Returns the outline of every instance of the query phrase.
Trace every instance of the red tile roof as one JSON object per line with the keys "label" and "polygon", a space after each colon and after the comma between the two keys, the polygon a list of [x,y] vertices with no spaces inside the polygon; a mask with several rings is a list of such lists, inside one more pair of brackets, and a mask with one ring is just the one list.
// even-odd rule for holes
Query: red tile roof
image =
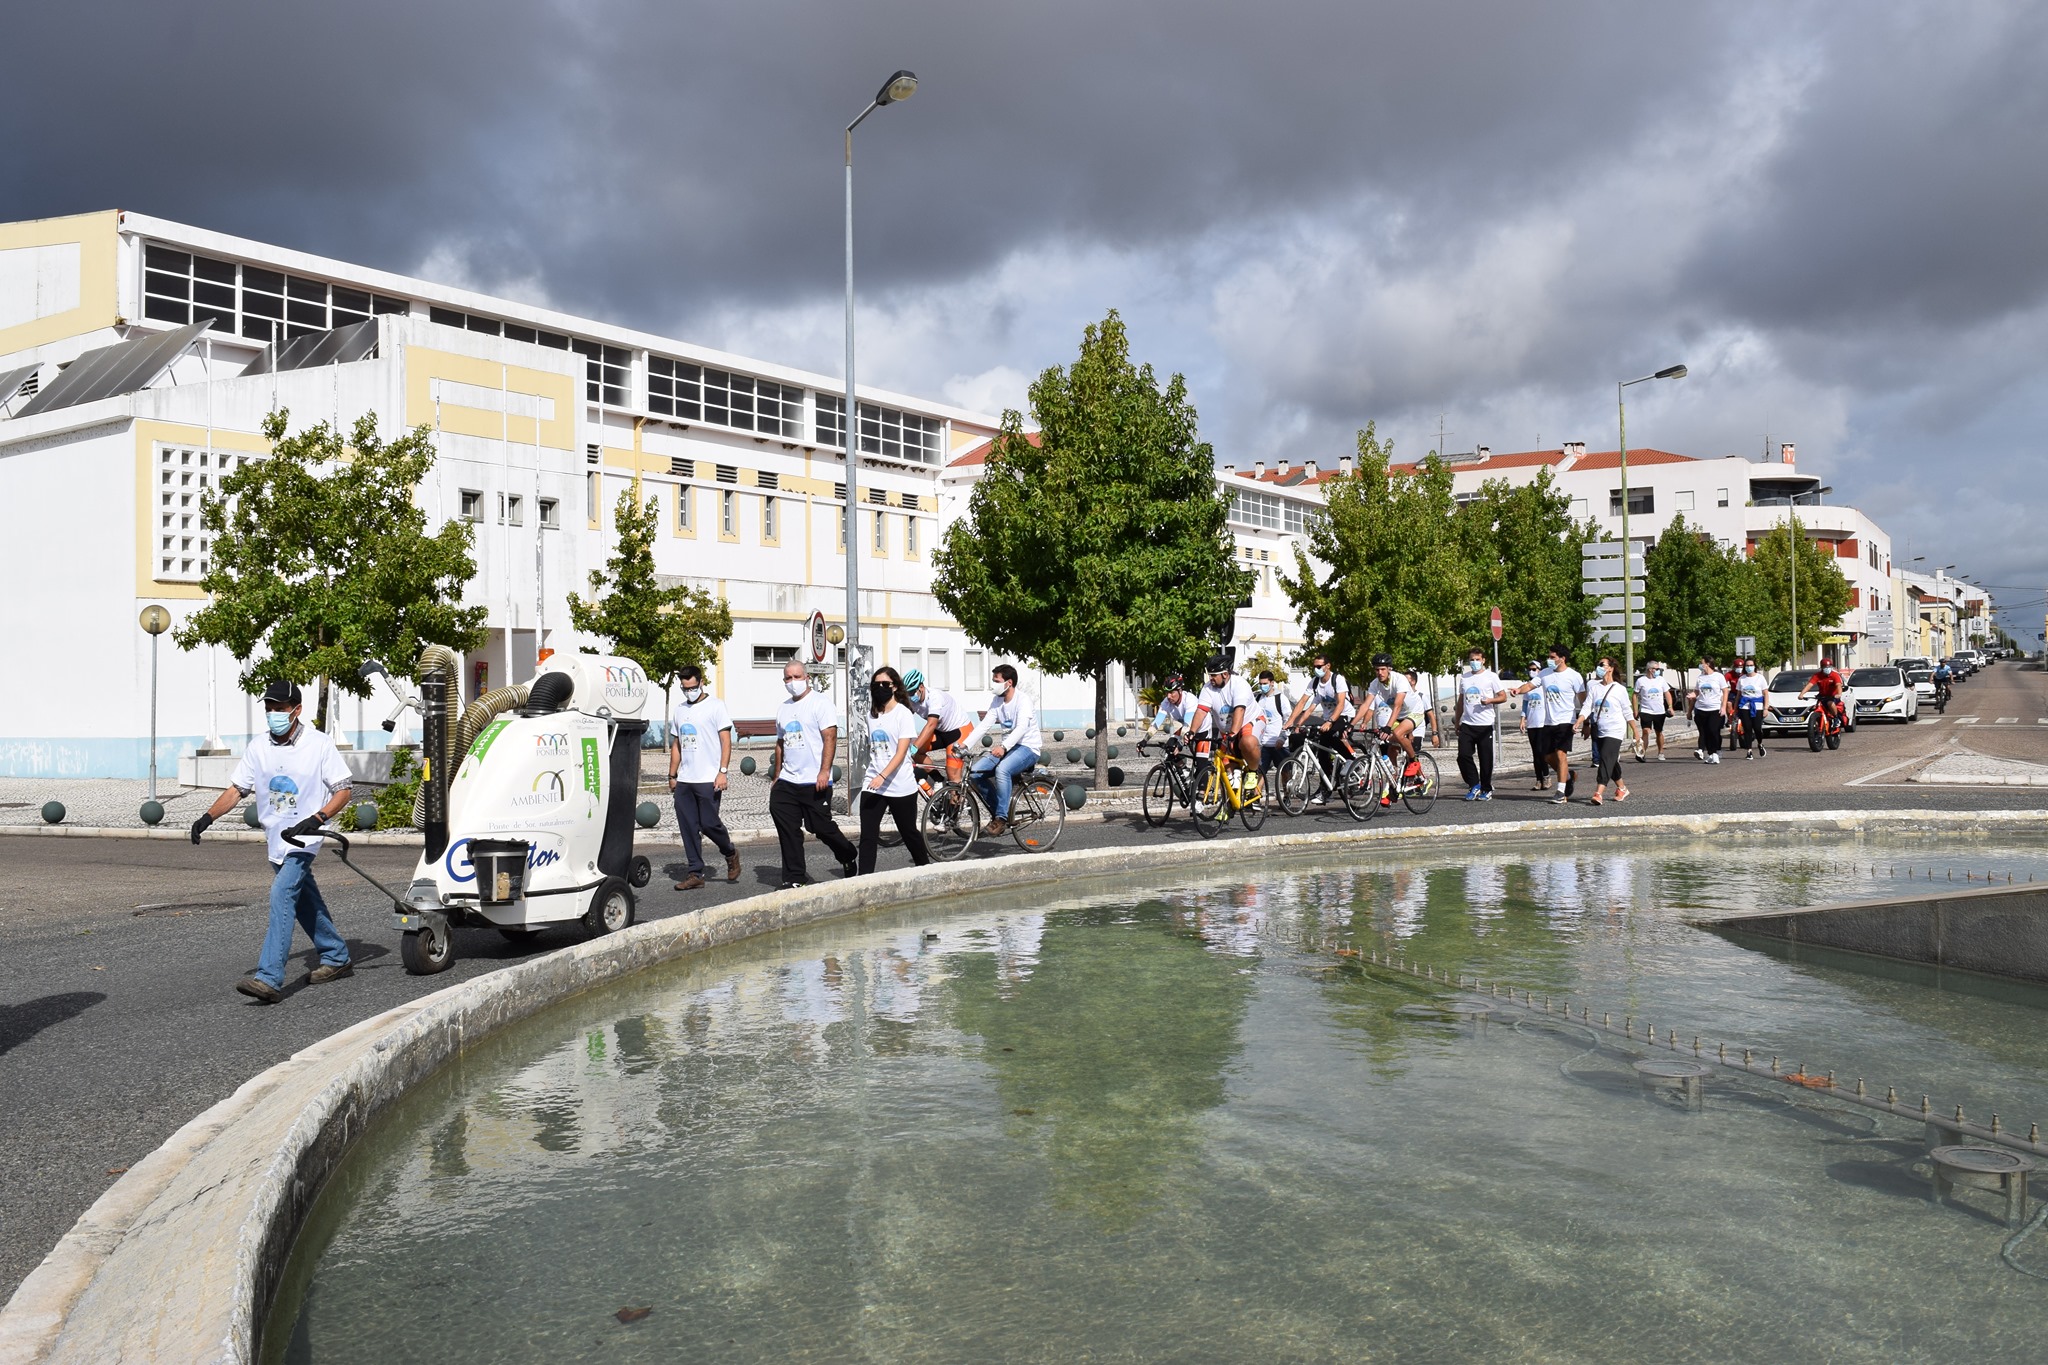
{"label": "red tile roof", "polygon": [[[1454,473],[1489,472],[1498,470],[1561,465],[1568,455],[1562,449],[1494,454],[1484,461],[1463,459],[1449,465]],[[1306,482],[1303,466],[1277,466],[1261,474],[1250,470],[1235,470],[1238,478],[1285,486]],[[1629,457],[1632,467],[1687,462],[1696,458],[1652,448],[1630,449]],[[1619,469],[1619,450],[1584,453],[1571,464],[1573,471]],[[1313,482],[1320,484],[1340,476],[1333,462],[1330,467],[1319,467]],[[1417,462],[1403,462],[1389,466],[1394,472],[1413,473],[1420,467]]]}
{"label": "red tile roof", "polygon": [[[947,467],[977,466],[985,464],[994,444],[993,439],[978,444],[948,462]],[[1025,438],[1035,447],[1042,446],[1041,434],[1037,432],[1025,433]]]}

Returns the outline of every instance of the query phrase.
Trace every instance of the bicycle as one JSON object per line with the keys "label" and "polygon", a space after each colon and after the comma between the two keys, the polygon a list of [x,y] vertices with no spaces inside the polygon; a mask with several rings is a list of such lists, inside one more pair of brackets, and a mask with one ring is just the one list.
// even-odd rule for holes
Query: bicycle
{"label": "bicycle", "polygon": [[1238,814],[1248,832],[1256,831],[1263,823],[1266,815],[1264,782],[1237,754],[1219,745],[1212,754],[1209,772],[1189,809],[1197,830],[1205,838],[1214,838],[1228,822],[1232,811]]}
{"label": "bicycle", "polygon": [[1343,773],[1358,758],[1343,736],[1327,739],[1305,727],[1296,731],[1301,741],[1288,758],[1282,761],[1275,779],[1276,795],[1282,810],[1292,817],[1303,814],[1311,800],[1320,795],[1321,799],[1340,798]]}
{"label": "bicycle", "polygon": [[[962,856],[983,832],[982,811],[995,815],[962,763],[957,775],[928,764],[915,769],[925,797],[920,813],[920,830],[934,859],[955,860]],[[1021,850],[1035,852],[1051,849],[1063,830],[1066,807],[1061,783],[1043,766],[1036,766],[1012,784],[1008,832]]]}
{"label": "bicycle", "polygon": [[1398,794],[1409,812],[1420,816],[1433,807],[1440,785],[1438,768],[1434,755],[1419,748],[1416,757],[1421,772],[1415,779],[1403,779],[1389,756],[1392,731],[1382,729],[1373,734],[1366,754],[1347,767],[1341,781],[1341,794],[1347,809],[1355,819],[1369,819]]}
{"label": "bicycle", "polygon": [[[1196,798],[1195,764],[1186,744],[1175,736],[1167,736],[1162,742],[1164,757],[1148,771],[1142,787],[1142,811],[1147,824],[1154,828],[1162,827],[1170,817],[1176,802],[1192,811]],[[1149,737],[1138,744],[1138,752],[1150,756]]]}

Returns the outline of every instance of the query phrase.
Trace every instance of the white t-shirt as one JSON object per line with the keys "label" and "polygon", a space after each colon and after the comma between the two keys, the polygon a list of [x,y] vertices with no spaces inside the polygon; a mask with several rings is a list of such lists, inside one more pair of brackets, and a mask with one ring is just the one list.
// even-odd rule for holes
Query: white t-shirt
{"label": "white t-shirt", "polygon": [[1530,728],[1540,728],[1544,726],[1547,706],[1542,688],[1542,676],[1540,672],[1529,680],[1524,691],[1520,693],[1520,705],[1525,725]]}
{"label": "white t-shirt", "polygon": [[1568,666],[1559,670],[1546,670],[1541,683],[1546,705],[1546,724],[1550,726],[1572,725],[1579,714],[1580,696],[1586,689],[1585,678],[1576,670]]}
{"label": "white t-shirt", "polygon": [[1394,723],[1395,719],[1409,714],[1411,689],[1404,677],[1394,674],[1384,683],[1376,679],[1367,685],[1366,698],[1374,728],[1386,728]]}
{"label": "white t-shirt", "polygon": [[994,700],[984,718],[988,725],[1001,727],[1007,732],[999,742],[1006,749],[1028,748],[1034,752],[1042,752],[1042,742],[1039,722],[1035,706],[1028,694],[1019,685],[1010,701]]}
{"label": "white t-shirt", "polygon": [[[879,776],[894,758],[900,742],[914,743],[923,729],[923,719],[913,710],[899,703],[869,721],[869,764],[865,789]],[[917,790],[912,764],[907,756],[878,794],[889,797],[907,796]]]}
{"label": "white t-shirt", "polygon": [[1318,726],[1339,715],[1348,702],[1349,694],[1348,684],[1344,676],[1333,672],[1331,678],[1326,681],[1318,678],[1312,681],[1307,694],[1310,701],[1309,715]]}
{"label": "white t-shirt", "polygon": [[1209,711],[1209,734],[1222,735],[1229,724],[1231,713],[1241,706],[1247,712],[1245,719],[1248,724],[1255,704],[1251,689],[1241,677],[1231,674],[1220,689],[1205,684],[1200,693],[1199,706]]}
{"label": "white t-shirt", "polygon": [[1503,689],[1501,679],[1492,670],[1483,668],[1476,673],[1460,675],[1457,680],[1459,699],[1459,724],[1478,727],[1492,727],[1496,722],[1496,707],[1483,699],[1499,695]]}
{"label": "white t-shirt", "polygon": [[1695,686],[1694,712],[1718,712],[1723,709],[1726,693],[1726,679],[1719,671],[1705,670],[1701,674]]}
{"label": "white t-shirt", "polygon": [[1192,726],[1199,702],[1194,695],[1183,690],[1178,706],[1168,696],[1162,698],[1153,723],[1155,729],[1164,729],[1169,725],[1184,729]]}
{"label": "white t-shirt", "polygon": [[823,735],[826,730],[836,730],[838,721],[835,707],[814,689],[809,689],[800,697],[785,700],[777,710],[777,731],[783,749],[778,780],[800,784],[814,784],[819,774],[823,750]]}
{"label": "white t-shirt", "polygon": [[718,775],[721,753],[720,732],[733,728],[730,716],[723,702],[707,692],[697,703],[679,702],[673,709],[670,722],[671,741],[679,751],[678,781],[688,783],[712,783]]}
{"label": "white t-shirt", "polygon": [[1591,685],[1580,713],[1581,717],[1591,719],[1595,735],[1600,738],[1625,738],[1631,714],[1629,690],[1618,683],[1606,684],[1596,682]]}
{"label": "white t-shirt", "polygon": [[1252,710],[1248,715],[1247,723],[1252,725],[1255,738],[1263,746],[1278,744],[1285,732],[1285,723],[1290,708],[1285,705],[1283,697],[1276,693],[1256,699]]}
{"label": "white t-shirt", "polygon": [[1433,684],[1427,684],[1423,678],[1409,679],[1409,689],[1404,716],[1415,719],[1419,727],[1431,714],[1433,709],[1429,693],[1425,688],[1432,688]]}
{"label": "white t-shirt", "polygon": [[937,718],[939,732],[958,730],[963,737],[973,729],[978,717],[970,707],[953,694],[945,692],[935,692],[927,688],[925,694],[925,703],[919,714],[924,718]]}
{"label": "white t-shirt", "polygon": [[1766,702],[1767,682],[1761,674],[1744,674],[1737,679],[1737,700],[1738,708],[1746,711],[1755,712],[1763,710]]}
{"label": "white t-shirt", "polygon": [[252,794],[266,835],[268,860],[276,865],[293,852],[316,853],[324,841],[319,838],[306,838],[299,849],[283,842],[282,832],[319,811],[336,792],[352,786],[352,773],[331,740],[301,720],[290,743],[276,743],[265,733],[249,740],[231,778],[231,785]]}
{"label": "white t-shirt", "polygon": [[1667,713],[1670,707],[1674,689],[1668,679],[1662,675],[1645,674],[1636,680],[1635,689],[1639,702],[1641,713],[1645,715],[1662,715]]}

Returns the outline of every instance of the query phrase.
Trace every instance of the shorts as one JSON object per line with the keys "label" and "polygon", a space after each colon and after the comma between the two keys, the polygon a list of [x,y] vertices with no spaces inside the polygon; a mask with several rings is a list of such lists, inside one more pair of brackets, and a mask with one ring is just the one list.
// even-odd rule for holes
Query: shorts
{"label": "shorts", "polygon": [[961,729],[941,729],[935,733],[932,743],[933,747],[942,750],[949,748],[958,742],[961,736]]}
{"label": "shorts", "polygon": [[1662,734],[1667,713],[1643,713],[1639,718],[1642,730],[1646,733]]}
{"label": "shorts", "polygon": [[1575,726],[1568,722],[1546,726],[1547,744],[1544,751],[1546,754],[1569,753],[1573,744]]}

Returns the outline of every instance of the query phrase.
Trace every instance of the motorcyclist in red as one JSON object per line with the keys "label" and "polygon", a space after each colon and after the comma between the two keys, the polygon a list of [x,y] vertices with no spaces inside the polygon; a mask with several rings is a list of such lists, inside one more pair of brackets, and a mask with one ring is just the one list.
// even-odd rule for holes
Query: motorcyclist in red
{"label": "motorcyclist in red", "polygon": [[1799,695],[1803,697],[1811,693],[1817,695],[1819,705],[1825,707],[1838,726],[1845,726],[1843,700],[1844,684],[1842,676],[1836,670],[1832,661],[1824,658],[1816,671]]}

